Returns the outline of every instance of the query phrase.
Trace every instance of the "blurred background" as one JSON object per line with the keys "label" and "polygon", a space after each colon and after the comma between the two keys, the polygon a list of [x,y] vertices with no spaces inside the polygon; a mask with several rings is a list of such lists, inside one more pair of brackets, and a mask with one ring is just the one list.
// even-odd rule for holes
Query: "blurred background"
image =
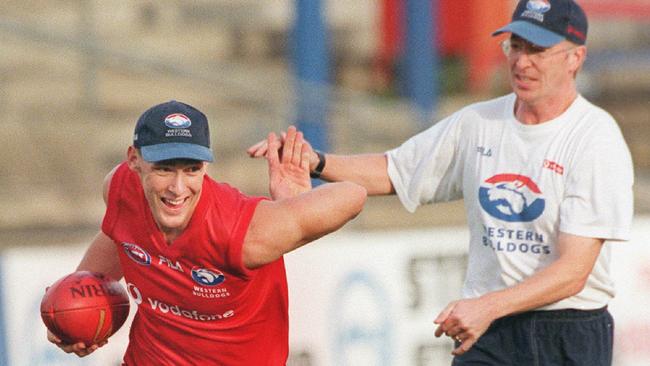
{"label": "blurred background", "polygon": [[[5,0],[0,3],[0,124],[0,196],[5,208],[0,213],[0,253],[32,248],[37,253],[53,253],[88,241],[98,229],[105,210],[100,191],[105,174],[125,157],[136,119],[148,107],[174,98],[200,108],[209,117],[216,160],[209,173],[251,195],[267,195],[266,162],[247,158],[244,150],[271,131],[279,132],[296,123],[315,147],[337,153],[379,152],[398,146],[401,142],[468,103],[509,93],[507,75],[499,45],[502,37],[492,38],[489,33],[509,21],[515,0],[279,0],[263,1],[241,0],[72,0]],[[642,217],[650,212],[650,0],[581,0],[590,20],[588,61],[578,80],[581,93],[617,118],[635,161],[635,213]],[[416,214],[408,214],[395,197],[371,198],[362,214],[342,230],[346,233],[423,230],[464,226],[462,201],[420,208]],[[316,365],[320,363],[293,355],[293,364]],[[14,306],[5,292],[4,308]],[[73,270],[72,266],[60,269],[62,274]]]}

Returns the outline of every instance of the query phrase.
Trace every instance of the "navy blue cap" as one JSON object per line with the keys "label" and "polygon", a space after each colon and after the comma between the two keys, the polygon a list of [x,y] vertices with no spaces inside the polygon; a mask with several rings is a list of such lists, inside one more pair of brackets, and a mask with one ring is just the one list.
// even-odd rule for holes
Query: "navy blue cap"
{"label": "navy blue cap", "polygon": [[492,36],[507,32],[512,33],[538,46],[545,47],[550,47],[566,39],[578,45],[584,45],[586,41],[588,26],[587,18],[582,8],[574,0],[520,0],[512,16],[512,22],[494,32]]}
{"label": "navy blue cap", "polygon": [[152,107],[143,113],[139,118],[135,127],[133,146],[139,149],[144,160],[150,162],[157,162],[165,160],[182,158],[209,162],[213,162],[213,154],[210,148],[210,136],[207,118],[202,112],[187,104],[173,100]]}

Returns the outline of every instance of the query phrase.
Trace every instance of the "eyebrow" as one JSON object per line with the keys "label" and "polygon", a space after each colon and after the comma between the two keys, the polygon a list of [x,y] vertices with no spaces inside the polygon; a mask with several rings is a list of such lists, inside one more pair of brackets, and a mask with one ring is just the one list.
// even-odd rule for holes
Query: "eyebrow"
{"label": "eyebrow", "polygon": [[511,42],[513,41],[520,42],[524,44],[529,48],[535,50],[543,51],[551,47],[544,47],[540,46],[528,41],[525,39],[514,34],[512,34],[510,40],[511,38]]}

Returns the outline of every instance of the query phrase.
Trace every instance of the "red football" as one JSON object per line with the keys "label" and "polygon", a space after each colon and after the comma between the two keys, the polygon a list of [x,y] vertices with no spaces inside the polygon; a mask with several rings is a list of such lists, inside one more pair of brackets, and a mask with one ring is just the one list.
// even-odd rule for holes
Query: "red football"
{"label": "red football", "polygon": [[48,288],[41,302],[41,316],[47,328],[67,344],[83,342],[88,346],[102,341],[108,338],[122,326],[128,316],[130,304],[127,293],[120,283],[100,273],[85,271],[78,271],[63,277]]}

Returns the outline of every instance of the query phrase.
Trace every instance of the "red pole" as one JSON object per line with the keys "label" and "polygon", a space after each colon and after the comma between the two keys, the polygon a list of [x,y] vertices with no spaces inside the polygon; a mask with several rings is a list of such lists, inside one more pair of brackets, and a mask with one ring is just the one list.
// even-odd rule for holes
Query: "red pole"
{"label": "red pole", "polygon": [[487,7],[485,0],[467,0],[467,26],[466,51],[468,66],[468,88],[471,93],[484,93],[489,91],[494,73],[503,59],[499,45],[501,37],[492,37],[491,33],[510,21],[513,9],[513,0],[491,0]]}
{"label": "red pole", "polygon": [[378,77],[378,88],[382,89],[386,88],[392,83],[394,67],[400,55],[403,39],[402,35],[403,27],[402,22],[403,0],[382,0],[380,8],[380,17],[379,22],[380,32],[378,52],[375,64],[375,70]]}

